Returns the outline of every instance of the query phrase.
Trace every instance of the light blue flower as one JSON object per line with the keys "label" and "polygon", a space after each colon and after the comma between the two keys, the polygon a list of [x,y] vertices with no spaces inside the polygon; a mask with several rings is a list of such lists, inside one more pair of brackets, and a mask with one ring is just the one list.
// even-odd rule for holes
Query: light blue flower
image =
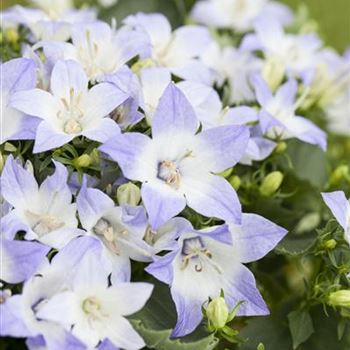
{"label": "light blue flower", "polygon": [[100,83],[88,90],[88,80],[82,68],[76,61],[58,61],[54,66],[51,77],[50,92],[38,89],[17,92],[12,96],[11,105],[24,113],[38,117],[42,120],[37,129],[33,153],[41,152],[61,146],[81,135],[96,141],[102,142],[119,133],[119,128],[115,122],[107,116],[129,96],[110,83]]}
{"label": "light blue flower", "polygon": [[199,124],[192,107],[183,94],[175,85],[170,84],[161,98],[153,118],[152,129],[152,139],[140,133],[126,133],[117,138],[111,139],[99,148],[111,156],[120,166],[125,177],[142,182],[141,196],[149,217],[149,221],[153,229],[156,229],[183,210],[187,205],[203,215],[216,217],[240,224],[241,208],[237,195],[234,190],[226,180],[214,174],[221,172],[237,163],[245,152],[249,138],[249,130],[244,126],[226,126],[210,129],[196,134]]}

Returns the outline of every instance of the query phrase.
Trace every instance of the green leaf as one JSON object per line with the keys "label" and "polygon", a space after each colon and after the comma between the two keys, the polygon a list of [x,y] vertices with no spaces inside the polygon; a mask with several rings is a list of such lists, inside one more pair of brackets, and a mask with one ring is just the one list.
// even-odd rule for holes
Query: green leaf
{"label": "green leaf", "polygon": [[314,331],[312,319],[308,311],[302,310],[297,310],[289,313],[288,315],[289,325],[292,337],[293,345],[293,349],[295,349],[301,344],[305,342],[311,335]]}
{"label": "green leaf", "polygon": [[303,254],[307,252],[313,246],[315,242],[317,237],[315,233],[309,233],[311,234],[306,234],[298,236],[299,235],[287,235],[285,239],[280,242],[275,249],[275,252],[279,254],[295,256]]}
{"label": "green leaf", "polygon": [[152,282],[155,286],[151,299],[141,311],[130,317],[132,323],[134,327],[143,338],[148,348],[160,350],[213,350],[217,345],[219,340],[213,334],[209,335],[206,331],[204,327],[199,327],[195,332],[188,336],[176,339],[170,339],[171,332],[176,322],[176,311],[170,295],[169,287],[152,279]]}
{"label": "green leaf", "polygon": [[314,186],[320,188],[324,186],[327,181],[326,153],[316,146],[312,145],[296,140],[289,140],[287,151],[293,165],[293,169],[298,177],[303,180],[310,182]]}
{"label": "green leaf", "polygon": [[159,12],[163,14],[170,20],[171,24],[175,27],[179,26],[183,24],[185,19],[182,6],[179,6],[179,1],[173,0],[169,0],[165,1],[161,0],[119,0],[116,5],[111,8],[106,9],[101,11],[100,17],[104,20],[109,21],[113,18],[115,18],[119,24],[126,16],[140,12],[144,12],[148,13],[155,12]]}
{"label": "green leaf", "polygon": [[249,320],[246,327],[244,327],[240,333],[240,337],[248,340],[244,343],[240,344],[239,349],[242,350],[256,350],[260,343],[264,344],[266,350],[287,350],[292,349],[292,343],[289,331],[280,317],[269,316],[271,317],[265,317],[253,318]]}

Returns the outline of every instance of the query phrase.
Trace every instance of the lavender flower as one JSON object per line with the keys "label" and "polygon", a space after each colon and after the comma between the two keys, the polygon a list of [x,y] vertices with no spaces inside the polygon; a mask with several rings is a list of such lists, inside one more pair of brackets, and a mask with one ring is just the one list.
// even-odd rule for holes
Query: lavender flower
{"label": "lavender flower", "polygon": [[201,306],[210,298],[218,297],[222,288],[225,294],[225,298],[229,308],[233,308],[239,301],[245,301],[238,310],[238,315],[265,315],[269,312],[255,284],[254,275],[241,263],[246,263],[260,259],[270,251],[286,234],[286,230],[255,214],[243,214],[241,225],[225,225],[201,231],[189,230],[181,235],[176,248],[147,267],[147,271],[163,282],[171,285],[171,294],[176,306],[178,317],[172,336],[177,337],[191,333],[199,324],[202,318]]}
{"label": "lavender flower", "polygon": [[88,80],[82,68],[78,63],[69,60],[67,61],[58,61],[54,67],[51,77],[50,93],[40,89],[36,89],[18,92],[12,96],[11,103],[12,106],[23,112],[40,118],[43,120],[39,125],[37,130],[34,148],[34,153],[42,152],[62,145],[69,142],[74,138],[81,135],[96,141],[102,142],[111,137],[119,134],[119,128],[113,120],[105,117],[124,101],[128,96],[110,83],[101,83],[88,90]]}
{"label": "lavender flower", "polygon": [[62,164],[55,162],[56,169],[54,174],[46,178],[43,183],[39,186],[32,173],[28,170],[23,169],[21,165],[9,155],[4,168],[1,179],[1,186],[4,198],[8,202],[13,206],[13,209],[2,219],[7,230],[6,235],[12,238],[18,230],[22,230],[26,232],[25,239],[30,240],[37,240],[52,247],[59,249],[66,245],[71,239],[81,234],[81,230],[77,229],[78,223],[76,216],[76,205],[71,203],[72,195],[67,183],[68,171]]}
{"label": "lavender flower", "polygon": [[242,156],[246,148],[249,136],[245,126],[227,126],[210,129],[195,135],[198,127],[198,122],[192,107],[179,89],[170,83],[163,95],[153,118],[152,131],[152,139],[139,133],[127,133],[116,139],[112,139],[101,146],[101,150],[116,160],[127,178],[143,182],[141,191],[142,199],[148,213],[151,226],[156,229],[185,208],[186,204],[203,215],[217,217],[239,223],[241,214],[240,204],[233,188],[222,178],[212,173],[218,173],[234,165]]}

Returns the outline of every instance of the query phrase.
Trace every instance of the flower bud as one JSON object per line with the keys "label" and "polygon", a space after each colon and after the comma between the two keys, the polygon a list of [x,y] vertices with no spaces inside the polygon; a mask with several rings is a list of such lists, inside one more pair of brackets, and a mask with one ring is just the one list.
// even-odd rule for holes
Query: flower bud
{"label": "flower bud", "polygon": [[276,145],[275,152],[275,153],[280,154],[281,154],[287,149],[287,145],[286,142],[282,141],[280,142]]}
{"label": "flower bud", "polygon": [[268,84],[271,90],[274,92],[281,83],[283,79],[285,71],[284,64],[279,59],[275,57],[271,57],[264,63],[262,71],[262,75],[264,79]]}
{"label": "flower bud", "polygon": [[210,302],[206,310],[206,314],[210,323],[215,329],[219,329],[223,328],[226,324],[229,315],[229,311],[224,298],[220,296],[221,297],[217,297],[211,301]]}
{"label": "flower bud", "polygon": [[79,168],[89,167],[91,163],[91,157],[87,154],[83,154],[74,160],[74,165]]}
{"label": "flower bud", "polygon": [[326,250],[332,250],[336,247],[337,243],[335,239],[330,239],[324,242],[324,246]]}
{"label": "flower bud", "polygon": [[328,304],[332,306],[340,306],[350,308],[350,290],[338,290],[338,291],[331,293],[328,298]]}
{"label": "flower bud", "polygon": [[14,28],[8,28],[7,30],[6,28],[4,35],[5,33],[5,38],[8,42],[13,43],[13,44],[18,42],[19,38],[19,36],[18,31]]}
{"label": "flower bud", "polygon": [[340,165],[335,169],[331,175],[330,180],[330,184],[332,185],[336,185],[340,184],[342,180],[348,178],[350,175],[349,166],[347,165]]}
{"label": "flower bud", "polygon": [[282,173],[278,171],[274,171],[267,175],[263,180],[261,185],[260,186],[259,190],[261,195],[268,197],[272,196],[279,188],[280,187],[283,180],[283,175]]}
{"label": "flower bud", "polygon": [[126,204],[134,206],[136,206],[139,202],[141,198],[140,189],[134,184],[130,182],[129,182],[118,187],[117,192],[117,199],[119,204],[121,205]]}
{"label": "flower bud", "polygon": [[235,175],[231,177],[230,176],[229,181],[232,187],[236,190],[238,190],[240,187],[241,183],[241,179],[236,175]]}

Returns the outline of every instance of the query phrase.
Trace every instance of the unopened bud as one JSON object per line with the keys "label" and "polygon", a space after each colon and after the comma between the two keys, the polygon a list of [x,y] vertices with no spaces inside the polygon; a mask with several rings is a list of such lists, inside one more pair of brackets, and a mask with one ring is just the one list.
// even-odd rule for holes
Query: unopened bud
{"label": "unopened bud", "polygon": [[330,239],[326,241],[325,240],[324,245],[325,249],[329,250],[333,250],[336,247],[337,243],[335,239]]}
{"label": "unopened bud", "polygon": [[274,171],[269,174],[264,178],[262,183],[260,186],[259,190],[261,194],[262,195],[268,197],[272,196],[278,190],[282,183],[283,179],[283,175],[282,173],[278,171]]}
{"label": "unopened bud", "polygon": [[134,184],[130,182],[129,182],[118,187],[117,192],[117,199],[119,204],[121,205],[126,204],[130,205],[135,206],[140,202],[141,196],[140,190],[139,187]]}
{"label": "unopened bud", "polygon": [[87,154],[83,154],[74,160],[74,164],[77,168],[81,168],[88,167],[91,165],[91,157]]}
{"label": "unopened bud", "polygon": [[328,298],[328,304],[332,306],[338,306],[350,308],[350,290],[338,290],[338,291],[331,293]]}
{"label": "unopened bud", "polygon": [[100,157],[100,154],[97,148],[94,148],[89,155],[91,159],[91,163],[94,164],[99,164],[100,160],[99,155]]}
{"label": "unopened bud", "polygon": [[230,169],[227,169],[224,171],[218,174],[221,176],[225,178],[229,177],[230,176],[232,172],[232,168],[228,168]]}
{"label": "unopened bud", "polygon": [[286,142],[282,141],[283,142],[279,142],[276,146],[275,151],[276,152],[274,153],[281,154],[287,149],[287,145]]}
{"label": "unopened bud", "polygon": [[211,301],[210,301],[206,310],[206,314],[210,323],[210,325],[214,327],[216,329],[220,329],[224,327],[225,326],[228,319],[229,314],[229,310],[227,306],[224,298],[220,296],[221,297],[217,297]]}
{"label": "unopened bud", "polygon": [[350,175],[349,166],[345,165],[340,165],[335,169],[331,175],[330,179],[330,183],[331,185],[335,185],[339,184],[342,180],[348,178]]}
{"label": "unopened bud", "polygon": [[19,35],[17,29],[13,28],[8,28],[7,30],[6,28],[4,35],[5,33],[5,39],[9,42],[13,44],[17,43],[19,39]]}
{"label": "unopened bud", "polygon": [[236,175],[235,175],[231,177],[230,176],[229,181],[232,187],[236,190],[238,190],[240,188],[241,182],[241,178]]}

